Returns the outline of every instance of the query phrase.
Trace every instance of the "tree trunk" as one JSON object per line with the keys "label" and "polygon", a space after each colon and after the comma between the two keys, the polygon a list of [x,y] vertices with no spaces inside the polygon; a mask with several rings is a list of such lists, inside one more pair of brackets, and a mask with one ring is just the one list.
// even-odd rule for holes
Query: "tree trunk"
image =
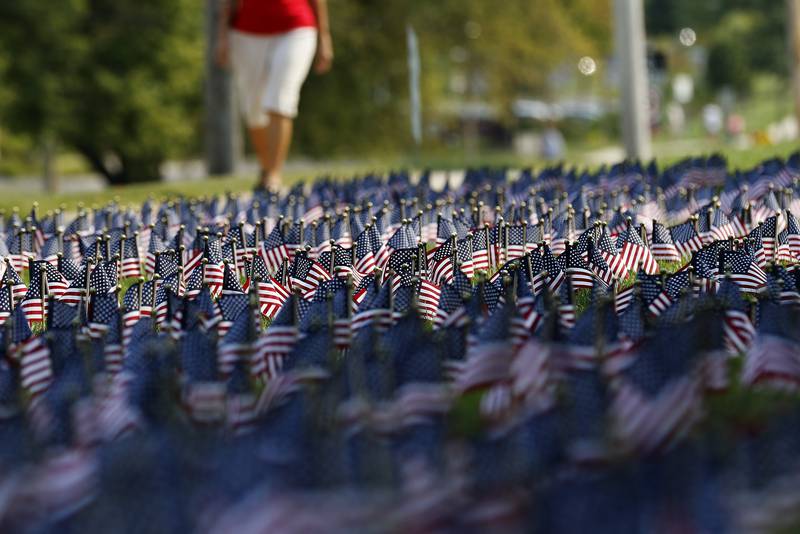
{"label": "tree trunk", "polygon": [[59,179],[56,167],[57,145],[53,137],[46,134],[42,141],[42,153],[43,175],[44,188],[47,193],[57,193],[59,190]]}
{"label": "tree trunk", "polygon": [[788,29],[787,33],[789,41],[790,72],[795,113],[798,123],[800,123],[800,0],[787,0],[788,14]]}

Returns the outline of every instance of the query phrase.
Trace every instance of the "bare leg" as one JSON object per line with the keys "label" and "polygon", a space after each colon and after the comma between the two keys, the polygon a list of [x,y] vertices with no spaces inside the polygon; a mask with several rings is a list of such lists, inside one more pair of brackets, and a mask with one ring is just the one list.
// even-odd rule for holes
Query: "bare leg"
{"label": "bare leg", "polygon": [[289,117],[270,111],[268,112],[269,118],[269,122],[267,126],[267,157],[266,162],[263,166],[265,172],[264,181],[264,185],[270,188],[276,188],[280,186],[283,167],[286,160],[291,142],[293,127],[293,119]]}
{"label": "bare leg", "polygon": [[270,160],[269,155],[268,130],[268,126],[264,126],[260,127],[252,127],[248,129],[249,134],[252,146],[256,153],[261,170],[259,177],[260,182],[258,185],[266,187],[266,174],[265,170],[269,164]]}

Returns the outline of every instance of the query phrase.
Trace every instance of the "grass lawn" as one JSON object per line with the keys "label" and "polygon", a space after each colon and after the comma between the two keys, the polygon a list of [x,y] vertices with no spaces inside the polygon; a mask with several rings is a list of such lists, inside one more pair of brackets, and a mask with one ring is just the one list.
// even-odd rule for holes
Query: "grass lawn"
{"label": "grass lawn", "polygon": [[[0,196],[0,209],[9,210],[16,207],[26,212],[36,200],[42,211],[51,210],[63,205],[67,210],[74,210],[80,203],[88,207],[115,200],[123,204],[139,204],[149,197],[160,199],[182,195],[195,196],[219,195],[228,192],[245,192],[251,188],[255,180],[252,176],[232,176],[180,182],[158,182],[108,188],[99,192],[72,193],[51,195],[43,193],[34,198],[30,191],[7,191]],[[317,175],[349,176],[375,171],[384,172],[388,169],[409,168],[457,169],[481,165],[519,167],[529,166],[542,167],[540,162],[524,160],[508,152],[481,152],[470,155],[459,153],[435,154],[353,162],[330,162],[318,167],[310,166],[288,172],[285,181],[290,184],[313,178]],[[746,150],[738,150],[707,141],[697,144],[697,152],[685,154],[670,153],[659,149],[659,145],[655,144],[655,151],[663,164],[671,164],[685,157],[718,151],[728,158],[731,168],[740,169],[751,168],[766,159],[777,156],[784,158],[800,148],[796,142],[772,146],[759,146]],[[580,163],[578,154],[569,160]]]}

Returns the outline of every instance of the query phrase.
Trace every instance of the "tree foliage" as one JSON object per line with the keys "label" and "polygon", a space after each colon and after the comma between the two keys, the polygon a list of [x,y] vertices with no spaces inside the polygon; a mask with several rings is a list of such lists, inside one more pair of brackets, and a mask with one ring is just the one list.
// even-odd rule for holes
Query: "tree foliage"
{"label": "tree foliage", "polygon": [[[113,184],[157,178],[159,165],[167,158],[196,154],[200,146],[204,38],[202,25],[204,4],[195,0],[38,0],[0,2],[0,124],[18,134],[24,133],[36,140],[52,136],[63,146],[80,153]],[[343,152],[357,157],[365,153],[402,150],[410,146],[406,26],[413,26],[419,37],[422,65],[422,99],[426,121],[438,113],[443,103],[458,99],[491,104],[502,114],[508,112],[512,98],[546,92],[552,70],[568,63],[572,68],[583,54],[601,57],[609,50],[609,2],[583,0],[329,0],[336,58],[332,72],[324,77],[310,76],[303,92],[295,146],[305,154],[327,156]],[[450,80],[456,75],[470,80],[465,93],[454,93]]]}
{"label": "tree foliage", "polygon": [[202,11],[195,0],[137,0],[131,3],[108,0],[39,0],[35,2],[3,2],[0,6],[0,49],[12,52],[0,64],[0,77],[8,98],[0,110],[5,123],[13,130],[26,133],[36,139],[49,135],[86,157],[92,167],[113,183],[127,183],[158,178],[160,165],[168,156],[185,154],[196,138],[201,90],[203,39],[201,31]]}
{"label": "tree foliage", "polygon": [[425,116],[435,114],[439,104],[455,97],[447,86],[450,76],[461,73],[470,81],[464,98],[494,105],[503,113],[509,111],[512,98],[546,91],[551,71],[565,62],[575,65],[582,55],[601,55],[609,50],[609,3],[592,0],[507,0],[500,3],[482,0],[330,0],[332,30],[336,55],[333,71],[323,78],[310,77],[303,92],[298,129],[298,143],[306,153],[327,154],[334,152],[400,148],[409,144],[406,26],[411,24],[418,35],[422,65],[422,98]]}
{"label": "tree foliage", "polygon": [[708,50],[708,81],[713,90],[728,86],[741,92],[748,92],[756,75],[765,74],[785,76],[787,68],[787,9],[785,0],[721,0],[707,1],[685,0],[646,0],[646,16],[648,33],[653,35],[668,34],[677,35],[682,27],[691,27],[697,32],[700,41]]}

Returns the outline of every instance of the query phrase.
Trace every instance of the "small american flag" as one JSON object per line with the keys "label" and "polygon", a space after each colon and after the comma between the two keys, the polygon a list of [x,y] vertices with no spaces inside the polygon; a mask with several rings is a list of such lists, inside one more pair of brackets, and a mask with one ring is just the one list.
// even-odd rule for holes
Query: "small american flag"
{"label": "small american flag", "polygon": [[658,264],[648,248],[644,244],[637,230],[632,224],[628,224],[626,230],[618,236],[617,247],[619,250],[622,261],[628,271],[638,271],[640,263],[642,269],[649,274],[655,274],[659,272]]}
{"label": "small american flag", "polygon": [[741,291],[752,293],[757,292],[766,285],[767,278],[764,272],[753,260],[752,256],[743,251],[732,251],[724,250],[720,252],[720,264],[726,269],[730,269],[731,280],[738,285]]}
{"label": "small american flag", "polygon": [[268,270],[273,273],[279,269],[286,258],[287,261],[290,257],[289,250],[286,245],[280,225],[276,225],[263,243],[261,243],[259,254],[263,260]]}
{"label": "small american flag", "polygon": [[778,215],[773,215],[765,220],[761,226],[761,239],[767,259],[772,259],[775,253],[778,222]]}
{"label": "small american flag", "polygon": [[122,270],[121,275],[124,278],[137,278],[141,276],[141,260],[136,235],[123,240],[122,248],[121,261]]}
{"label": "small american flag", "polygon": [[10,261],[4,262],[5,268],[2,279],[0,281],[3,286],[11,286],[12,290],[12,295],[16,301],[17,300],[25,296],[27,288],[24,282],[15,269]]}
{"label": "small american flag", "polygon": [[703,245],[702,239],[698,234],[692,221],[688,221],[670,228],[670,233],[675,246],[682,256],[687,255],[701,249]]}
{"label": "small american flag", "polygon": [[654,258],[659,261],[679,262],[681,259],[681,254],[677,247],[673,241],[672,236],[667,228],[663,225],[653,220],[652,238],[650,250]]}
{"label": "small american flag", "polygon": [[595,277],[594,273],[584,261],[577,249],[567,242],[564,254],[558,258],[563,262],[565,273],[569,276],[574,289],[588,288],[590,289],[594,286]]}

